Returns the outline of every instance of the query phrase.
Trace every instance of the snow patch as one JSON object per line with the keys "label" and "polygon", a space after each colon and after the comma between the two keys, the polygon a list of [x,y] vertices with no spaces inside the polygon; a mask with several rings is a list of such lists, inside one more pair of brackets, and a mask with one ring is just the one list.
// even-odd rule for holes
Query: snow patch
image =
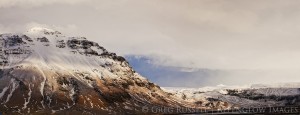
{"label": "snow patch", "polygon": [[11,79],[11,81],[12,87],[11,85],[10,95],[9,93],[5,102],[6,103],[9,101],[12,96],[14,91],[18,88],[19,84],[15,79]]}
{"label": "snow patch", "polygon": [[[41,72],[44,79],[43,80],[41,83],[40,90],[41,96],[42,94],[43,100],[42,99],[41,103],[43,107],[44,108],[45,108],[44,101],[44,88],[46,81],[47,78],[46,77],[43,71],[39,68],[40,72]],[[37,66],[37,68],[38,68],[38,67]]]}
{"label": "snow patch", "polygon": [[8,87],[4,87],[6,88],[3,88],[2,92],[0,94],[0,99],[2,99],[2,98],[7,90],[8,90]]}
{"label": "snow patch", "polygon": [[[29,89],[27,101],[25,97],[25,102],[23,108],[21,109],[26,109],[28,104],[29,104],[31,97],[32,92],[31,88],[31,84],[29,84]],[[34,86],[34,85],[33,84],[33,86]]]}

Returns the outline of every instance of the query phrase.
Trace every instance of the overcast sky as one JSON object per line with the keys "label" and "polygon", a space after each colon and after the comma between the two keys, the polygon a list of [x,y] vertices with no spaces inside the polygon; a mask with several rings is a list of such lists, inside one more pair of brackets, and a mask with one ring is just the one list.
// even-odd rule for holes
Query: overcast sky
{"label": "overcast sky", "polygon": [[[56,29],[68,35],[75,36],[84,36],[101,44],[110,51],[116,52],[121,55],[142,55],[155,59],[152,63],[166,66],[196,68],[202,68],[214,70],[221,70],[232,71],[231,76],[253,76],[260,78],[273,79],[274,82],[287,81],[300,81],[300,70],[300,50],[300,0],[0,0],[0,33],[13,32],[21,32],[33,26],[43,26]],[[254,75],[251,71],[263,71],[267,73]],[[250,71],[248,75],[240,74],[236,71]],[[224,76],[223,79],[229,79]]]}

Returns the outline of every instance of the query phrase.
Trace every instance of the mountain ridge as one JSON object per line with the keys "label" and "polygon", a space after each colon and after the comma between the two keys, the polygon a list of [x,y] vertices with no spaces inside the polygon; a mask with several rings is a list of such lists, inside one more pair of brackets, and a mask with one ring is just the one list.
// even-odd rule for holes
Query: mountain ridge
{"label": "mountain ridge", "polygon": [[96,113],[110,114],[123,113],[131,114],[136,113],[142,113],[142,106],[181,106],[183,105],[174,100],[174,98],[164,91],[158,86],[135,72],[126,60],[122,57],[108,51],[97,43],[86,39],[85,37],[66,37],[60,32],[45,28],[34,28],[22,34],[0,34],[0,60],[1,69],[0,86],[0,111],[9,114],[50,114],[48,113],[63,114],[69,113],[78,114],[87,113],[91,114]]}

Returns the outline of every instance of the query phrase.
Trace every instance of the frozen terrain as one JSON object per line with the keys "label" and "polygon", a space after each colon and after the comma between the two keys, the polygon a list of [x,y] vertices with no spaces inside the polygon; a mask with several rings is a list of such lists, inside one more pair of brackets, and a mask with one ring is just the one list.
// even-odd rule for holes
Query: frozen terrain
{"label": "frozen terrain", "polygon": [[173,94],[180,100],[190,102],[194,102],[195,104],[199,104],[199,106],[203,106],[210,107],[218,109],[227,109],[240,108],[259,107],[282,106],[300,106],[300,83],[277,83],[275,84],[257,84],[245,86],[224,86],[222,85],[214,87],[192,88],[186,88],[166,87],[162,88],[166,91]]}

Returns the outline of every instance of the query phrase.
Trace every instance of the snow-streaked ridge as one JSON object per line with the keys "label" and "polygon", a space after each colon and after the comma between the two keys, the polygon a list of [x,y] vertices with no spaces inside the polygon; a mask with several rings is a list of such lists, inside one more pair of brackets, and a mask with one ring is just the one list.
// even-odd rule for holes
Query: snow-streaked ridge
{"label": "snow-streaked ridge", "polygon": [[209,104],[215,101],[220,101],[229,103],[232,106],[242,107],[261,106],[275,106],[289,104],[293,103],[296,104],[299,102],[298,98],[300,95],[300,90],[299,83],[293,82],[295,83],[281,83],[252,85],[238,86],[227,86],[221,85],[223,86],[207,87],[197,88],[167,87],[161,88],[164,90],[171,93],[179,99],[189,102],[200,102],[205,104]]}
{"label": "snow-streaked ridge", "polygon": [[[134,71],[126,60],[122,57],[114,53],[109,52],[97,43],[89,40],[84,37],[68,37],[57,31],[45,28],[34,28],[22,34],[0,34],[0,64],[5,75],[0,78],[5,85],[2,85],[0,95],[1,102],[6,105],[0,107],[1,112],[1,107],[12,110],[17,107],[16,112],[21,114],[25,114],[37,113],[45,111],[56,113],[60,113],[72,109],[84,110],[105,112],[112,113],[116,110],[122,110],[122,111],[136,107],[141,107],[141,104],[166,105],[171,106],[178,105],[174,99],[169,97],[167,93],[160,89],[160,87],[152,83]],[[17,99],[23,100],[19,102],[12,102],[11,99]],[[18,104],[18,106],[11,107],[10,105],[15,105]],[[12,80],[7,84],[7,80]]]}

